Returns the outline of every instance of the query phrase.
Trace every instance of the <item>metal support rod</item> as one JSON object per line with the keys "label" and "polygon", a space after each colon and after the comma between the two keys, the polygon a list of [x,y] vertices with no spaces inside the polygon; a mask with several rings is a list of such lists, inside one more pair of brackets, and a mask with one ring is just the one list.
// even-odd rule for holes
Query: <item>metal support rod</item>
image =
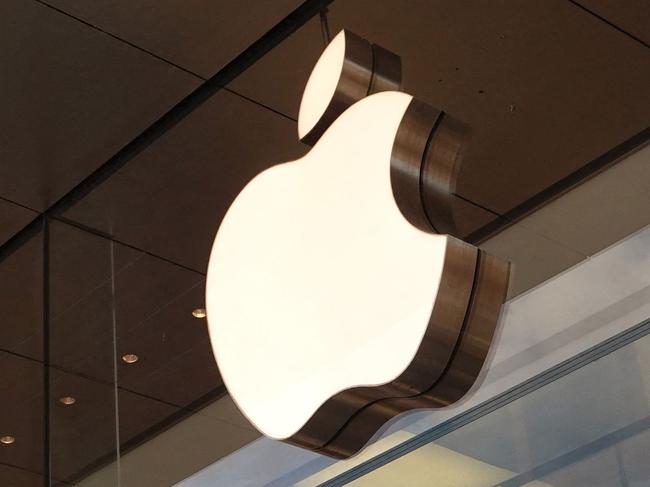
{"label": "metal support rod", "polygon": [[324,45],[327,46],[331,41],[331,32],[329,26],[327,14],[329,9],[325,8],[319,13],[320,19],[321,31],[323,39]]}
{"label": "metal support rod", "polygon": [[50,244],[49,219],[45,217],[41,219],[42,243],[42,295],[43,335],[42,339],[43,347],[42,351],[43,355],[43,406],[44,410],[43,431],[43,471],[44,487],[50,487],[52,484],[51,453],[51,419],[50,360],[50,249]]}

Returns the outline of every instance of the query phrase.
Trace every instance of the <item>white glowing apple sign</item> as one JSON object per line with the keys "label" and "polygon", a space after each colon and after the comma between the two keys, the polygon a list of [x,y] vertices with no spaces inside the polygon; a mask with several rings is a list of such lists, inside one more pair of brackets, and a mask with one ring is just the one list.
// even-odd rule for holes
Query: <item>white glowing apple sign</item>
{"label": "white glowing apple sign", "polygon": [[[426,233],[412,226],[400,212],[391,190],[390,167],[391,152],[400,122],[413,97],[401,92],[389,91],[369,96],[355,103],[333,122],[305,157],[266,169],[249,182],[233,202],[220,226],[211,253],[207,279],[206,302],[211,344],[226,387],[243,414],[266,436],[285,440],[296,434],[328,399],[344,390],[358,386],[377,386],[394,380],[409,366],[420,346],[431,317],[442,275],[448,237]],[[306,134],[317,122],[336,87],[343,60],[346,39],[341,33],[331,42],[314,69],[303,96],[298,123],[300,136]]]}

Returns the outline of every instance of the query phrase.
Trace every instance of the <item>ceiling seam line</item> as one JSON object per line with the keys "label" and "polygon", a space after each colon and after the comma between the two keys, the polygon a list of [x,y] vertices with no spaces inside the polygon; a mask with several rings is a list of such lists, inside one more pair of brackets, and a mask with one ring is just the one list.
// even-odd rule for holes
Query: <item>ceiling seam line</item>
{"label": "ceiling seam line", "polygon": [[205,277],[206,273],[177,262],[165,257],[144,249],[132,244],[127,243],[109,234],[102,232],[102,231],[68,218],[56,215],[57,216],[50,216],[50,218],[61,223],[71,226],[79,230],[113,242],[145,255],[147,255],[185,270],[199,275]]}
{"label": "ceiling seam line", "polygon": [[644,147],[650,143],[650,127],[647,127],[619,144],[581,166],[561,179],[543,189],[506,212],[475,230],[464,239],[468,242],[476,245],[481,244],[490,238],[542,208],[577,187],[611,167],[619,161]]}
{"label": "ceiling seam line", "polygon": [[[81,18],[71,14],[48,3],[44,0],[33,0],[36,2],[59,13],[83,24],[95,30],[148,55],[182,71],[203,81],[208,80],[204,76],[199,74],[147,49],[125,39]],[[222,88],[246,100],[271,111],[281,116],[296,122],[296,120],[290,116],[260,102],[240,93],[236,90],[225,87]]]}
{"label": "ceiling seam line", "polygon": [[451,195],[460,199],[487,212],[497,217],[503,216],[499,213],[489,208],[470,199],[458,193],[452,191]]}
{"label": "ceiling seam line", "polygon": [[650,44],[639,38],[622,28],[617,25],[605,17],[600,15],[581,4],[575,0],[566,0],[572,4],[579,9],[582,10],[592,16],[616,30],[642,45],[646,48],[650,49]]}
{"label": "ceiling seam line", "polygon": [[213,76],[207,80],[172,107],[83,180],[56,201],[40,215],[0,247],[0,263],[22,245],[22,240],[33,236],[40,220],[45,215],[52,215],[64,212],[82,199],[169,131],[217,92],[247,69],[305,24],[333,0],[307,0],[298,7],[258,39]]}
{"label": "ceiling seam line", "polygon": [[43,477],[43,473],[29,468],[18,465],[5,462],[0,462],[0,465],[22,471],[37,475]]}
{"label": "ceiling seam line", "polygon": [[10,204],[12,204],[24,209],[27,210],[31,211],[35,213],[40,213],[39,211],[32,208],[23,204],[17,202],[13,200],[0,195],[0,200],[1,200]]}
{"label": "ceiling seam line", "polygon": [[290,116],[282,112],[262,103],[247,96],[231,88],[224,86],[223,90],[233,94],[245,100],[268,110],[293,122],[297,122],[297,120]]}
{"label": "ceiling seam line", "polygon": [[206,78],[188,69],[136,44],[118,36],[100,27],[50,4],[43,0],[33,0],[37,3],[78,22],[96,31],[135,49],[176,68],[185,73],[204,81],[206,80]]}
{"label": "ceiling seam line", "polygon": [[[196,413],[196,411],[188,405],[185,406],[156,397],[118,384],[118,389],[141,397],[153,401],[187,412]],[[69,368],[55,364],[50,364],[50,367],[62,373],[73,376],[98,384],[105,386],[112,386],[111,382],[79,372]],[[6,349],[0,347],[0,353],[4,353],[34,363],[38,364],[43,367],[46,366],[44,362],[36,358]],[[215,388],[211,389],[199,398],[219,391],[224,386],[218,386]]]}

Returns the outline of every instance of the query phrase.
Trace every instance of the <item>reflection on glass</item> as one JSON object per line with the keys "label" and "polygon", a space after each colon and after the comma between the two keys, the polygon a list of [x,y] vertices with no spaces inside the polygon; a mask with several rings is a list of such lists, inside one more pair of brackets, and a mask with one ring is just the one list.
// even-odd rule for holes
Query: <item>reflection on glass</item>
{"label": "reflection on glass", "polygon": [[[0,267],[0,399],[0,486],[9,486],[42,487],[44,480],[45,459],[44,440],[44,411],[45,407],[43,353],[43,234],[39,231],[2,260]],[[0,216],[0,228],[3,223]]]}
{"label": "reflection on glass", "polygon": [[[114,269],[111,242],[61,222],[51,220],[49,228],[49,351],[51,367],[49,388],[50,398],[49,416],[51,480],[53,485],[72,485],[103,464],[112,464],[106,485],[119,486],[117,418],[116,390],[114,360],[114,331],[113,314],[116,305],[113,285]],[[121,252],[119,262],[123,267],[139,256],[134,252]]]}
{"label": "reflection on glass", "polygon": [[[52,484],[94,487],[170,485],[257,437],[235,409],[220,401],[225,393],[210,347],[206,327],[198,325],[190,311],[204,300],[204,275],[59,221],[50,222],[49,255],[49,290],[50,412],[49,420]],[[168,431],[184,431],[189,428],[188,442],[211,441],[199,453],[191,448],[179,451],[177,438],[168,439]],[[42,435],[43,425],[35,420],[33,429]],[[39,392],[43,390],[42,375],[35,379]],[[28,433],[21,431],[14,446],[20,444]],[[42,452],[35,467],[41,468],[44,462]],[[180,430],[172,425],[180,421],[184,426]],[[40,278],[35,285],[43,287]],[[42,436],[37,447],[43,447]]]}
{"label": "reflection on glass", "polygon": [[439,487],[472,486],[531,487],[554,486],[624,487],[650,485],[650,393],[650,334],[450,433],[352,482],[356,486],[383,486],[406,485],[413,487],[434,485]]}

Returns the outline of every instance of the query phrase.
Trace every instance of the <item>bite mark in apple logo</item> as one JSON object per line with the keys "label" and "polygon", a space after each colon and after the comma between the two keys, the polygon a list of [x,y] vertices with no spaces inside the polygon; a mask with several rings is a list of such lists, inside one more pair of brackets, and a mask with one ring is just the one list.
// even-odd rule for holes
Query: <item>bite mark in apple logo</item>
{"label": "bite mark in apple logo", "polygon": [[445,407],[461,399],[477,381],[492,340],[508,284],[509,264],[444,233],[453,232],[454,220],[450,201],[467,128],[451,117],[398,90],[401,78],[399,57],[348,32],[342,31],[329,45],[314,68],[304,92],[298,121],[299,137],[314,147],[301,159],[270,167],[251,180],[234,200],[219,227],[211,252],[206,285],[206,304],[211,344],[226,387],[243,414],[265,435],[339,458],[346,458],[360,450],[389,419],[409,409]]}

